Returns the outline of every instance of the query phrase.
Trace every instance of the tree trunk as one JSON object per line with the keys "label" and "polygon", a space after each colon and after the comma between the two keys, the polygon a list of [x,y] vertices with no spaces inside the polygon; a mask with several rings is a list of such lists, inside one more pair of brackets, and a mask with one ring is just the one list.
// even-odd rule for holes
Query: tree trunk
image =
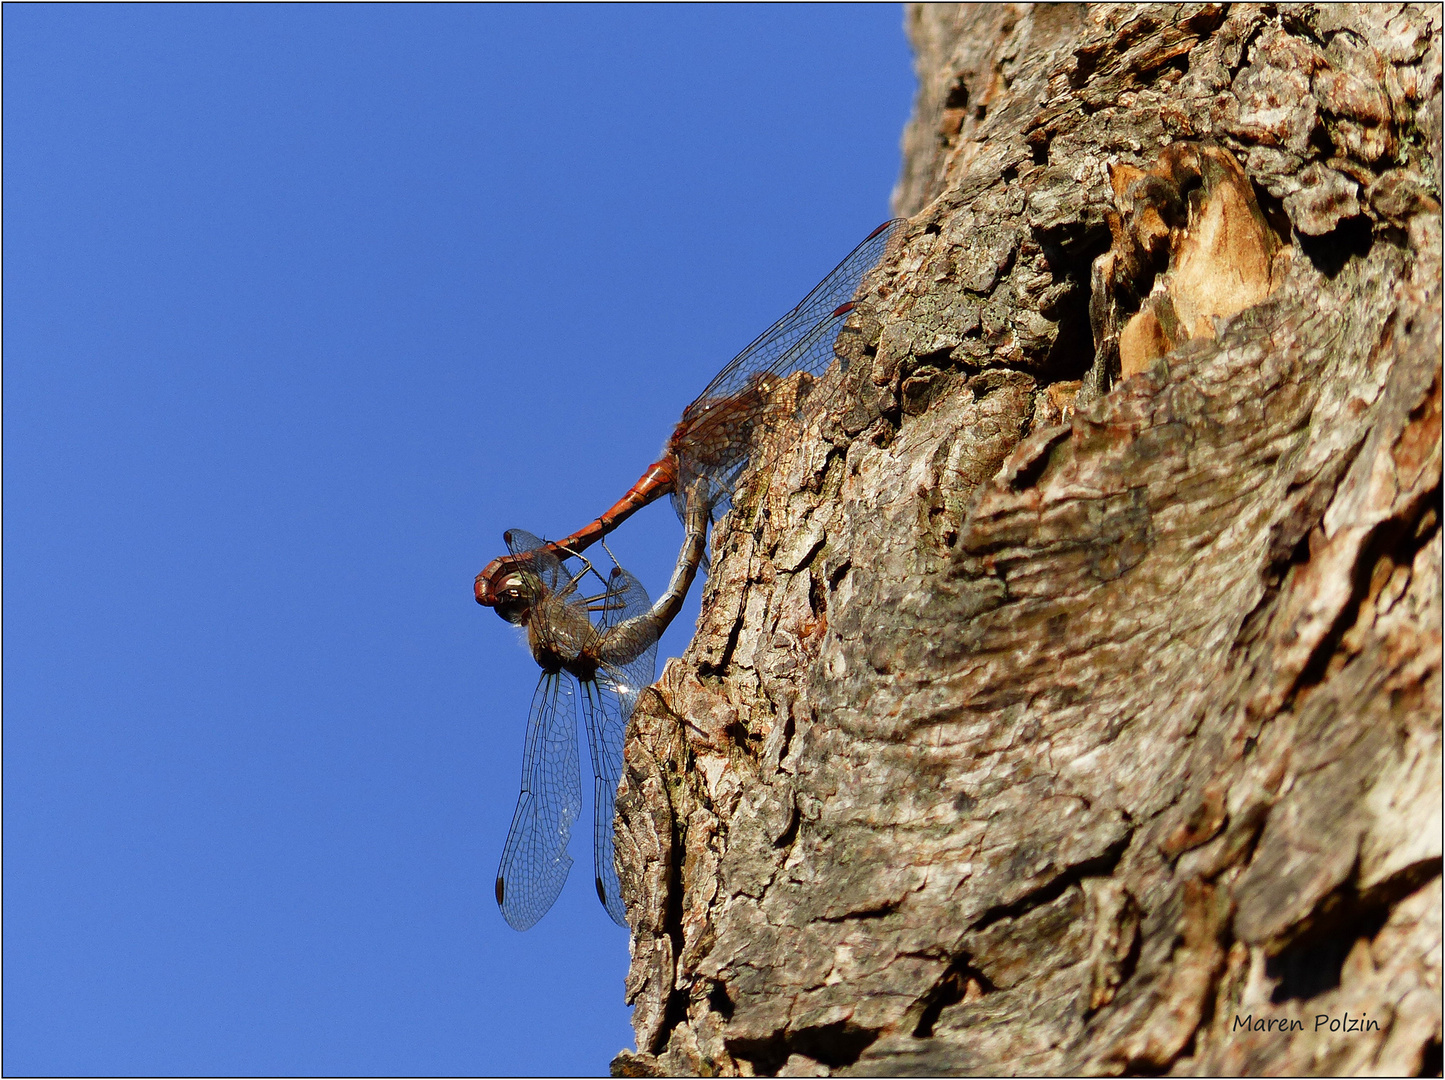
{"label": "tree trunk", "polygon": [[618,804],[618,857],[635,937],[627,988],[639,1046],[614,1061],[617,1074],[1439,1073],[1441,1037],[1441,15],[1434,5],[918,5],[907,12],[921,83],[896,201],[911,227],[851,324],[846,401],[748,474],[716,532],[697,637],[635,710]]}

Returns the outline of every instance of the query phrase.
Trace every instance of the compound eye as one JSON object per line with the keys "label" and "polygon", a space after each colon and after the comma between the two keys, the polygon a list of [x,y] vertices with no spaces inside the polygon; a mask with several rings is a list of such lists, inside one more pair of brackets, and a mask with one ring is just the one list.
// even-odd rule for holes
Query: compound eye
{"label": "compound eye", "polygon": [[529,599],[517,588],[507,588],[500,593],[496,607],[498,614],[509,622],[517,624],[523,621],[530,607]]}
{"label": "compound eye", "polygon": [[503,579],[496,591],[497,598],[496,609],[499,615],[514,625],[524,622],[531,608],[531,595],[520,575],[510,575]]}

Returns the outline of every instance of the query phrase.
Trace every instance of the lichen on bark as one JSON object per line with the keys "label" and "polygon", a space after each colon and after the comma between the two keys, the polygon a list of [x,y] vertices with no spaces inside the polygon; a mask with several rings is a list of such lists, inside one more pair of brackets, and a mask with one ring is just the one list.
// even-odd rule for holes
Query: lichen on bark
{"label": "lichen on bark", "polygon": [[[641,699],[629,730],[618,816],[618,856],[634,939],[628,988],[638,1043],[612,1063],[617,1074],[1322,1073],[1438,1071],[1441,1021],[1441,26],[1438,8],[1410,5],[918,5],[907,12],[921,83],[895,202],[910,230],[850,328],[847,395],[773,459],[756,461],[716,534],[696,640]],[[1365,1031],[1315,1025],[1347,1014],[1377,1023]]]}

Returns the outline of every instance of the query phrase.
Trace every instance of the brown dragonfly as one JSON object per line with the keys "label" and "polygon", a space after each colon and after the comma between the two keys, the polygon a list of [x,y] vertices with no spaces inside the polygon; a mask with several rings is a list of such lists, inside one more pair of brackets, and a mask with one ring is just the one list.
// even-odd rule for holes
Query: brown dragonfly
{"label": "brown dragonfly", "polygon": [[[614,859],[613,820],[625,729],[640,690],[653,682],[657,636],[647,594],[640,581],[618,566],[606,580],[581,556],[582,569],[574,575],[546,542],[523,530],[509,530],[504,536],[513,560],[507,597],[497,608],[499,615],[526,629],[531,653],[542,670],[533,698],[525,737],[521,789],[496,880],[496,898],[505,920],[518,931],[530,928],[550,909],[563,887],[573,861],[567,850],[572,829],[581,811],[582,791],[577,740],[576,702],[580,701],[586,726],[594,781],[594,879],[599,900],[616,923],[627,926]],[[581,583],[589,573],[605,583],[605,592],[584,597]]]}
{"label": "brown dragonfly", "polygon": [[[707,524],[731,496],[733,488],[751,457],[763,449],[781,417],[798,412],[810,386],[840,362],[834,349],[840,330],[869,284],[868,275],[900,246],[906,221],[895,218],[877,227],[793,309],[784,315],[726,365],[686,409],[668,441],[664,455],[649,466],[625,494],[604,513],[570,535],[546,545],[553,552],[578,553],[606,535],[642,507],[668,494],[688,531],[668,592],[658,603],[666,617],[653,620],[659,634],[678,610],[701,559]],[[499,609],[516,600],[513,577],[518,556],[509,553],[494,560],[475,578],[474,592],[477,603]],[[689,508],[703,507],[701,532],[694,535],[695,514]],[[823,407],[827,395],[812,395],[809,408]]]}

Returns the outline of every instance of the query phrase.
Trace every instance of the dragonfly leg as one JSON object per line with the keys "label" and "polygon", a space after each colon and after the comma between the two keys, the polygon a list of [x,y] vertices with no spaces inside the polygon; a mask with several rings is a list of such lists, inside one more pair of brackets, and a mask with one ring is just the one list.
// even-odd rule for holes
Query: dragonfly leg
{"label": "dragonfly leg", "polygon": [[576,558],[583,564],[582,569],[570,577],[569,583],[558,591],[558,595],[568,596],[576,590],[581,581],[590,572],[606,585],[606,582],[596,570],[588,559],[579,552],[564,548],[559,548],[558,551],[566,558]]}
{"label": "dragonfly leg", "polygon": [[657,641],[678,612],[695,577],[705,551],[708,527],[711,520],[712,504],[705,496],[705,481],[699,481],[689,490],[686,505],[686,536],[667,589],[648,612],[623,621],[605,633],[599,659],[614,665],[627,663]]}
{"label": "dragonfly leg", "polygon": [[[603,577],[590,561],[579,552],[568,548],[558,548],[565,557],[577,558],[583,565],[583,569],[570,579],[570,583],[560,591],[560,595],[570,595],[589,572],[608,588],[607,592],[583,599],[590,612],[606,612],[614,609],[614,599],[611,590],[611,582]],[[604,542],[603,546],[619,572],[622,568]]]}
{"label": "dragonfly leg", "polygon": [[605,552],[614,564],[614,568],[621,569],[620,563],[611,551],[606,542],[605,539],[599,539],[599,542]]}

